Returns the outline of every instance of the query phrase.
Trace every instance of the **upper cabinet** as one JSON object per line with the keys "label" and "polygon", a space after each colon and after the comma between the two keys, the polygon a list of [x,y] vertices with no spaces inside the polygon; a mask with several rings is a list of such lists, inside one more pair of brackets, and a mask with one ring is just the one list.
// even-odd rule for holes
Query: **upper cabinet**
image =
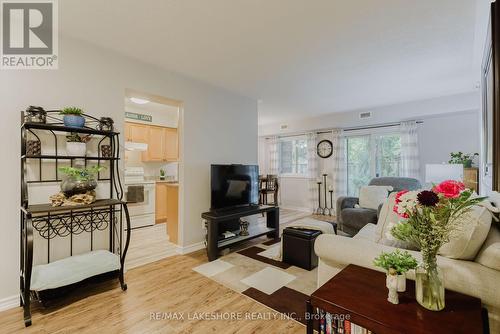
{"label": "upper cabinet", "polygon": [[147,162],[159,162],[178,161],[179,153],[178,146],[179,148],[178,131],[176,128],[170,128],[132,123],[125,123],[125,140],[128,141],[144,143],[148,144],[148,150],[142,153],[142,161]]}
{"label": "upper cabinet", "polygon": [[163,128],[165,140],[163,142],[165,143],[164,152],[164,157],[166,161],[176,161],[179,159],[178,140],[178,132],[177,128]]}
{"label": "upper cabinet", "polygon": [[128,141],[140,143],[148,143],[149,134],[148,131],[149,126],[141,124],[131,123],[126,122],[128,123],[125,123],[125,140]]}

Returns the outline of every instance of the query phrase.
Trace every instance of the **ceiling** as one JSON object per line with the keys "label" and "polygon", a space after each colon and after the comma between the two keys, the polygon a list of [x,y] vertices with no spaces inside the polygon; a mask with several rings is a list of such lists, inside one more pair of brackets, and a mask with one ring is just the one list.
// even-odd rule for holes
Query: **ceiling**
{"label": "ceiling", "polygon": [[480,0],[249,0],[105,0],[67,0],[59,2],[60,28],[63,34],[111,49],[126,55],[224,88],[259,101],[259,124],[265,124],[335,112],[366,108],[464,92],[473,90],[478,79],[478,59],[480,55],[477,33],[479,2],[488,2]]}

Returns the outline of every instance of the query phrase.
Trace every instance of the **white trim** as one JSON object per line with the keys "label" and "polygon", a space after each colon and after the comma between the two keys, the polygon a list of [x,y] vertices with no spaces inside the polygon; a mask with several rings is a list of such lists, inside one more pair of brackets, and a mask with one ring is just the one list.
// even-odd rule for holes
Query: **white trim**
{"label": "white trim", "polygon": [[0,311],[4,311],[10,309],[20,306],[20,299],[19,295],[16,295],[2,299],[0,299]]}
{"label": "white trim", "polygon": [[203,241],[196,243],[186,246],[177,246],[176,251],[179,254],[184,255],[200,250],[205,248],[205,242]]}
{"label": "white trim", "polygon": [[305,212],[313,214],[312,213],[312,209],[306,207],[292,206],[288,206],[280,205],[279,207],[280,209],[289,210]]}

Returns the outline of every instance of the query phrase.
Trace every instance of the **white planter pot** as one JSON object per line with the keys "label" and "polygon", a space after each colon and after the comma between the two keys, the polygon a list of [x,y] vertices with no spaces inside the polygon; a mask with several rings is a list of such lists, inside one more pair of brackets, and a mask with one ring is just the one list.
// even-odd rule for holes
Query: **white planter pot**
{"label": "white planter pot", "polygon": [[86,156],[86,143],[78,142],[67,142],[66,145],[66,151],[68,156]]}
{"label": "white planter pot", "polygon": [[405,292],[406,290],[406,278],[405,274],[402,274],[397,276],[398,280],[397,291],[400,292]]}

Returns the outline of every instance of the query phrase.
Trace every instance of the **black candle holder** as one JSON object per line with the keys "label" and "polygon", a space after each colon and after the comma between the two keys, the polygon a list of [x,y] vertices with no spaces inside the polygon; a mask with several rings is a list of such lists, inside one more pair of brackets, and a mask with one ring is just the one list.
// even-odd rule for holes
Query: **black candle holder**
{"label": "black candle holder", "polygon": [[329,211],[329,216],[333,216],[334,209],[333,206],[333,190],[329,190],[330,198],[330,208],[328,209]]}
{"label": "black candle holder", "polygon": [[315,211],[315,214],[319,214],[320,215],[322,214],[324,209],[322,208],[321,203],[321,186],[322,182],[319,181],[317,182],[318,186],[318,207]]}
{"label": "black candle holder", "polygon": [[322,174],[324,181],[324,202],[325,206],[324,206],[322,214],[325,215],[326,215],[328,210],[327,199],[327,175],[329,174]]}

